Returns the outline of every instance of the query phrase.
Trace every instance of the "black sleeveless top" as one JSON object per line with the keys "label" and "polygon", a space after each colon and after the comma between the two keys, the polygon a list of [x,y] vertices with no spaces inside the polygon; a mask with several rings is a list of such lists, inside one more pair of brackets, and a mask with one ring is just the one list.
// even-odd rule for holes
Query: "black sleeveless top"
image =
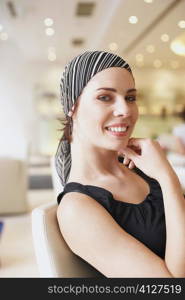
{"label": "black sleeveless top", "polygon": [[163,259],[165,255],[166,235],[165,217],[163,199],[162,192],[159,183],[153,178],[149,177],[145,174],[138,168],[134,168],[134,171],[140,176],[148,183],[150,188],[150,192],[147,196],[141,203],[137,204],[129,203],[120,201],[115,199],[110,191],[100,187],[92,185],[84,185],[80,183],[76,182],[70,182],[66,184],[63,191],[58,195],[57,199],[58,205],[62,198],[66,193],[71,192],[77,192],[85,194],[93,198],[105,208],[110,214],[114,219],[125,231],[133,236],[149,248],[155,253]]}

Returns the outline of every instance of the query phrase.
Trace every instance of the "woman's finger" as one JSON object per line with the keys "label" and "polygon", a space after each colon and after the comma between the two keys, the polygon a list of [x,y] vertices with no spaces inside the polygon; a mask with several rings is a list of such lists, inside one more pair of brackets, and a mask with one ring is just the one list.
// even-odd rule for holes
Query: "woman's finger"
{"label": "woman's finger", "polygon": [[131,150],[133,149],[127,147],[123,149],[121,151],[121,149],[118,151],[123,152],[121,153],[129,159],[133,161],[135,161],[136,158],[137,160],[138,154],[135,152],[137,151]]}
{"label": "woman's finger", "polygon": [[133,169],[135,166],[134,162],[132,161],[131,160],[128,166],[129,169]]}
{"label": "woman's finger", "polygon": [[128,145],[126,146],[130,147],[131,146],[141,148],[144,142],[145,143],[146,143],[146,139],[144,138],[130,138],[128,142]]}
{"label": "woman's finger", "polygon": [[124,156],[123,164],[126,165],[128,165],[130,163],[130,159],[126,156]]}

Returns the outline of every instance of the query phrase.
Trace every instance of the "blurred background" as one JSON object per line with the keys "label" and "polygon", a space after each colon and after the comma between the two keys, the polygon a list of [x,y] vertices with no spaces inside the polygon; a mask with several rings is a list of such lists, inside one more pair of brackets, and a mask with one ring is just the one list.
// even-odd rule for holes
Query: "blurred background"
{"label": "blurred background", "polygon": [[59,86],[60,78],[66,63],[75,56],[85,51],[92,50],[103,50],[113,52],[125,58],[131,66],[134,74],[138,93],[138,102],[140,117],[133,135],[137,137],[151,137],[159,140],[185,191],[185,130],[183,126],[185,119],[185,0],[43,0],[0,0],[0,134],[1,138],[0,155],[0,243],[1,247],[0,258],[0,277],[38,277],[38,271],[34,254],[31,232],[31,212],[36,206],[55,200],[60,188],[57,181],[53,163],[53,159],[61,133],[61,125],[57,118],[62,116]]}

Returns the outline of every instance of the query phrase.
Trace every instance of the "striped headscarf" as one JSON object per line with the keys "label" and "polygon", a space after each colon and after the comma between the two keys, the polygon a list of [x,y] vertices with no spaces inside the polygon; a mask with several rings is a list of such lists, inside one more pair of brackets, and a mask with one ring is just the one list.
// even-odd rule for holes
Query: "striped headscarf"
{"label": "striped headscarf", "polygon": [[[90,79],[97,73],[105,69],[113,67],[119,67],[124,68],[131,72],[130,65],[120,57],[112,53],[101,51],[88,51],[79,55],[66,65],[63,74],[60,85],[61,91],[61,100],[63,108],[63,111],[66,117],[80,95],[83,89],[87,84]],[[59,143],[56,154],[55,159],[55,163],[57,172],[60,178],[62,185],[65,186],[69,177],[71,166],[71,151],[70,144],[67,139],[62,138]],[[72,132],[72,120],[71,118],[70,127],[70,135]]]}

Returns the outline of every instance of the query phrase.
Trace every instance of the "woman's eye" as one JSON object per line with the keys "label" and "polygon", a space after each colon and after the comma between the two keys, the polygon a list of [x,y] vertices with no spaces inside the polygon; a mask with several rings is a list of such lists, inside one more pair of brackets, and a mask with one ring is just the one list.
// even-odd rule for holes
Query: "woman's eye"
{"label": "woman's eye", "polygon": [[99,96],[97,97],[98,99],[103,101],[107,101],[111,100],[111,97],[107,95],[102,95],[104,96]]}
{"label": "woman's eye", "polygon": [[128,96],[124,99],[126,99],[126,101],[132,102],[136,101],[136,96]]}

